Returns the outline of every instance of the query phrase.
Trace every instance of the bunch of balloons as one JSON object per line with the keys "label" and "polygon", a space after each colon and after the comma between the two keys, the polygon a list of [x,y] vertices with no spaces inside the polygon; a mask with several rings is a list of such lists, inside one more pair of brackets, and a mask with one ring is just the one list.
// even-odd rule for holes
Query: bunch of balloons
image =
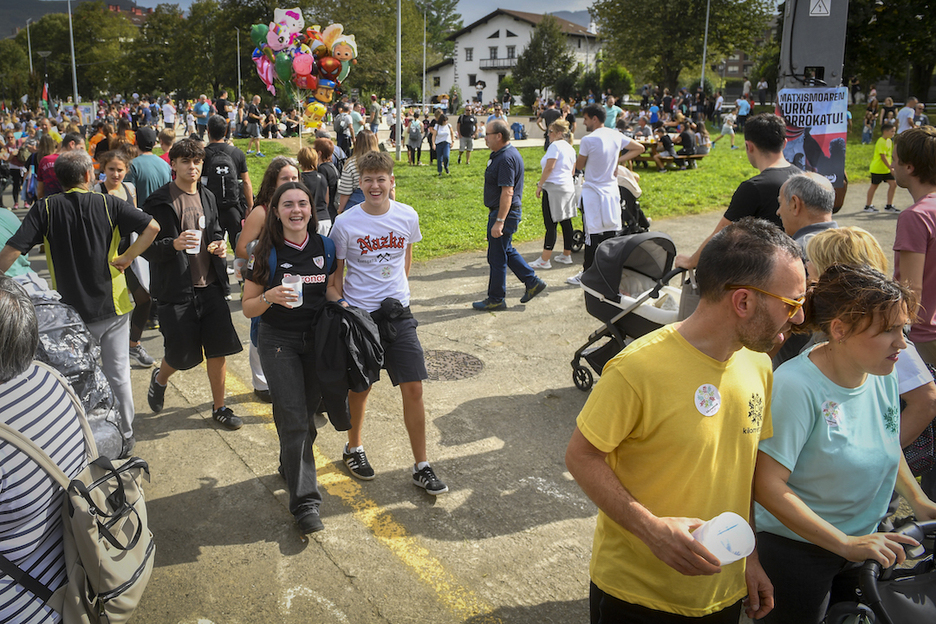
{"label": "bunch of balloons", "polygon": [[317,128],[326,114],[326,104],[331,102],[334,91],[347,76],[351,65],[356,63],[357,47],[354,36],[344,34],[342,24],[331,24],[323,30],[317,25],[306,28],[303,16],[299,7],[287,9],[275,9],[273,22],[268,25],[256,24],[251,27],[250,36],[256,47],[252,55],[259,76],[271,94],[276,95],[275,82],[279,82],[292,99],[306,104],[304,122],[307,128]]}

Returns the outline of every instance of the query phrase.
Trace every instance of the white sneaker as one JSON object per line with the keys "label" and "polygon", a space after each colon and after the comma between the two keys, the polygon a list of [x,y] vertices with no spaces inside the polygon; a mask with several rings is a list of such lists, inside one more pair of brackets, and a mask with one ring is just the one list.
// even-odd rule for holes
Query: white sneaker
{"label": "white sneaker", "polygon": [[554,258],[555,262],[561,264],[570,265],[574,263],[570,255],[561,254]]}
{"label": "white sneaker", "polygon": [[535,260],[528,263],[531,268],[538,269],[551,269],[551,262],[548,260],[543,260],[541,256]]}
{"label": "white sneaker", "polygon": [[575,275],[571,277],[567,278],[566,283],[577,286],[581,284],[581,280],[582,272],[580,272]]}

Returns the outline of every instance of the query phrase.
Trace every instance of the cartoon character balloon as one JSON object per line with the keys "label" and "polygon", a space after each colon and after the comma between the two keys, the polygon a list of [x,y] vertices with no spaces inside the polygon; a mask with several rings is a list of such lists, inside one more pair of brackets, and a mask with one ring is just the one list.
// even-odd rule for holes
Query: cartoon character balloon
{"label": "cartoon character balloon", "polygon": [[295,7],[288,9],[274,9],[274,22],[282,26],[288,37],[288,44],[292,45],[296,39],[300,37],[305,24],[300,7]]}
{"label": "cartoon character balloon", "polygon": [[320,126],[327,111],[326,107],[318,101],[314,101],[306,106],[304,121],[306,127],[313,129]]}
{"label": "cartoon character balloon", "polygon": [[340,62],[342,66],[341,71],[338,76],[338,82],[344,81],[350,71],[350,65],[355,62],[357,55],[357,46],[353,35],[345,35],[343,34],[335,40],[332,50],[332,56]]}

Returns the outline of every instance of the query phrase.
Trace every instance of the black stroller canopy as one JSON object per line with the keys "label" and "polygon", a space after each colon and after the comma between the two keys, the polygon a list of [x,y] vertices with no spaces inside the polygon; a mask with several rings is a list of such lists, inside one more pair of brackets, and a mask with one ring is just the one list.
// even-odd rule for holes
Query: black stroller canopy
{"label": "black stroller canopy", "polygon": [[660,280],[671,270],[676,253],[675,245],[667,234],[658,232],[646,232],[637,234],[612,238],[601,243],[596,251],[593,264],[583,273],[581,280],[583,284],[609,298],[617,298],[623,269],[635,271],[654,280]]}

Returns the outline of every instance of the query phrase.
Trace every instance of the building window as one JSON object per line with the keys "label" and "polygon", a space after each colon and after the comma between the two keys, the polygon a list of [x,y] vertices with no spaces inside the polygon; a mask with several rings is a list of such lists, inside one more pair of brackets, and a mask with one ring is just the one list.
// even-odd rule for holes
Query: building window
{"label": "building window", "polygon": [[741,59],[740,58],[739,54],[734,54],[729,56],[729,60],[732,61],[738,61]]}
{"label": "building window", "polygon": [[517,37],[518,35],[512,32],[513,31],[506,30],[506,37]]}
{"label": "building window", "polygon": [[476,74],[468,74],[468,78],[469,86],[473,86],[472,87],[476,85],[477,79]]}
{"label": "building window", "polygon": [[507,57],[508,59],[512,59],[516,58],[516,47],[514,46],[508,46],[506,47]]}
{"label": "building window", "polygon": [[738,74],[738,66],[734,65],[729,65],[727,69],[727,73],[730,74]]}
{"label": "building window", "polygon": [[472,61],[473,59],[473,48],[465,48],[465,61]]}
{"label": "building window", "polygon": [[494,60],[498,59],[498,48],[495,46],[491,46],[493,47],[489,47],[489,59]]}
{"label": "building window", "polygon": [[487,38],[499,38],[500,34],[500,30],[496,31],[491,35]]}
{"label": "building window", "polygon": [[577,38],[577,46],[580,50],[581,49],[582,43],[582,41],[580,37],[578,40]]}
{"label": "building window", "polygon": [[433,76],[433,88],[439,88],[441,85],[441,79],[439,76],[435,76],[434,78]]}

